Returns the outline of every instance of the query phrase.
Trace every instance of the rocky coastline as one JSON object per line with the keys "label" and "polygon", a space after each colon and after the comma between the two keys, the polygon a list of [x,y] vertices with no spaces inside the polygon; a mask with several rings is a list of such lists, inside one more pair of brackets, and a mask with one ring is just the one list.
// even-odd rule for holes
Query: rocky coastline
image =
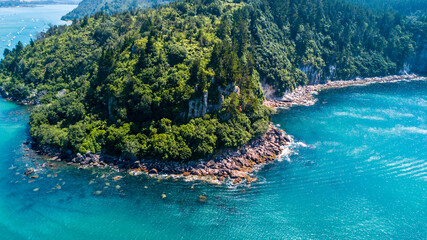
{"label": "rocky coastline", "polygon": [[[107,168],[111,168],[119,172],[135,176],[143,174],[156,178],[167,178],[182,179],[185,181],[203,181],[215,184],[228,184],[232,185],[241,184],[249,184],[257,180],[255,172],[262,167],[279,159],[284,155],[292,155],[291,146],[294,141],[292,137],[288,135],[271,123],[266,134],[253,140],[247,144],[238,148],[221,150],[203,160],[187,162],[161,161],[154,159],[137,160],[131,161],[106,155],[88,152],[84,154],[79,153],[76,155],[69,152],[62,152],[57,149],[52,149],[46,146],[32,146],[38,154],[47,156],[49,161],[63,161],[70,165],[83,169],[91,167]],[[409,75],[401,75],[360,79],[341,81],[330,81],[324,84],[302,86],[278,99],[266,100],[263,104],[274,109],[281,108],[289,108],[296,105],[302,105],[309,106],[315,104],[317,100],[314,96],[321,90],[376,83],[393,82],[408,80],[427,79],[418,75],[413,74]],[[115,178],[121,178],[123,175],[119,175]]]}
{"label": "rocky coastline", "polygon": [[282,98],[270,99],[265,101],[264,104],[265,105],[272,108],[282,108],[286,109],[297,105],[310,106],[315,104],[317,100],[314,96],[318,94],[319,91],[328,89],[339,88],[377,83],[386,83],[402,81],[417,80],[423,80],[427,79],[426,77],[421,76],[414,74],[408,74],[406,75],[395,75],[383,77],[363,78],[357,78],[353,80],[349,80],[329,81],[323,84],[311,85],[300,86],[293,91],[285,94]]}
{"label": "rocky coastline", "polygon": [[131,161],[100,154],[95,154],[90,152],[74,155],[69,152],[65,153],[59,151],[45,146],[33,146],[37,153],[47,156],[49,161],[63,161],[82,169],[92,167],[107,168],[111,168],[119,172],[127,173],[134,176],[144,174],[158,178],[167,178],[182,179],[186,181],[203,181],[215,184],[222,184],[224,183],[232,185],[245,183],[249,184],[257,180],[255,172],[263,166],[277,160],[283,155],[291,153],[290,146],[293,142],[293,138],[284,132],[271,124],[266,134],[253,140],[244,146],[236,149],[229,149],[220,151],[205,159],[197,161],[186,162],[160,161],[153,159]]}
{"label": "rocky coastline", "polygon": [[7,101],[11,101],[17,104],[24,105],[35,105],[39,102],[35,102],[34,100],[24,99],[17,98],[13,96],[6,91],[5,91],[3,87],[0,86],[0,96]]}

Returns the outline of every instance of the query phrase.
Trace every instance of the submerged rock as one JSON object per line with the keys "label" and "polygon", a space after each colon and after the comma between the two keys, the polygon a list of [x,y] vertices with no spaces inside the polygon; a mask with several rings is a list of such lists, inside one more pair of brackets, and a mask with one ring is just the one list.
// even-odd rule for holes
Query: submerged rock
{"label": "submerged rock", "polygon": [[24,171],[24,175],[28,176],[29,175],[33,174],[35,172],[34,168],[27,168],[25,172]]}
{"label": "submerged rock", "polygon": [[208,198],[206,196],[200,195],[198,196],[198,200],[200,203],[204,203],[207,202]]}
{"label": "submerged rock", "polygon": [[114,179],[112,180],[117,181],[123,178],[122,176],[116,176],[112,178]]}

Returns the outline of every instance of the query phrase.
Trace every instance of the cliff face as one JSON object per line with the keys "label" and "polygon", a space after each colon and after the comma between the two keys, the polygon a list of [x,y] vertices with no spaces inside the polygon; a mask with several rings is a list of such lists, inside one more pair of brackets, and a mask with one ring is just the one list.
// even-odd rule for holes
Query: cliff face
{"label": "cliff face", "polygon": [[188,119],[196,118],[198,117],[202,117],[208,113],[221,110],[225,98],[227,98],[231,93],[235,93],[240,96],[240,88],[232,84],[228,84],[225,88],[218,86],[217,89],[218,93],[217,102],[211,102],[211,104],[208,104],[209,100],[209,92],[210,91],[206,90],[201,98],[197,98],[189,101],[188,106]]}
{"label": "cliff face", "polygon": [[424,40],[424,42],[421,46],[419,50],[415,55],[408,59],[405,63],[405,67],[404,71],[409,72],[417,73],[419,74],[426,75],[427,73],[427,40]]}

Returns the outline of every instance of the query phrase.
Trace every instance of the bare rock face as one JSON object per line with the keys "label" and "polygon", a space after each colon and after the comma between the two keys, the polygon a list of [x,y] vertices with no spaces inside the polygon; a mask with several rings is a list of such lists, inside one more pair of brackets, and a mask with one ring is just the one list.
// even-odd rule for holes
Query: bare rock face
{"label": "bare rock face", "polygon": [[315,69],[312,65],[306,65],[298,69],[305,73],[308,79],[310,84],[318,84],[321,82],[322,78],[321,79],[322,74],[322,70],[321,69],[319,70]]}
{"label": "bare rock face", "polygon": [[198,99],[190,100],[189,102],[189,106],[188,117],[189,119],[193,118],[202,117],[208,112],[208,91],[205,91],[202,99]]}

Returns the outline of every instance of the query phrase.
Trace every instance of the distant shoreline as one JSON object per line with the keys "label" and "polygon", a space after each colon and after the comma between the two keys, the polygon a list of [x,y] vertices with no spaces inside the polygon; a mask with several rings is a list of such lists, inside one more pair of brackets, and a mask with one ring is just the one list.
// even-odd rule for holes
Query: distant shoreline
{"label": "distant shoreline", "polygon": [[16,2],[16,4],[6,4],[9,2],[1,3],[0,1],[0,8],[33,8],[40,7],[48,5],[63,5],[76,6],[79,4],[77,3],[67,3],[49,2]]}

